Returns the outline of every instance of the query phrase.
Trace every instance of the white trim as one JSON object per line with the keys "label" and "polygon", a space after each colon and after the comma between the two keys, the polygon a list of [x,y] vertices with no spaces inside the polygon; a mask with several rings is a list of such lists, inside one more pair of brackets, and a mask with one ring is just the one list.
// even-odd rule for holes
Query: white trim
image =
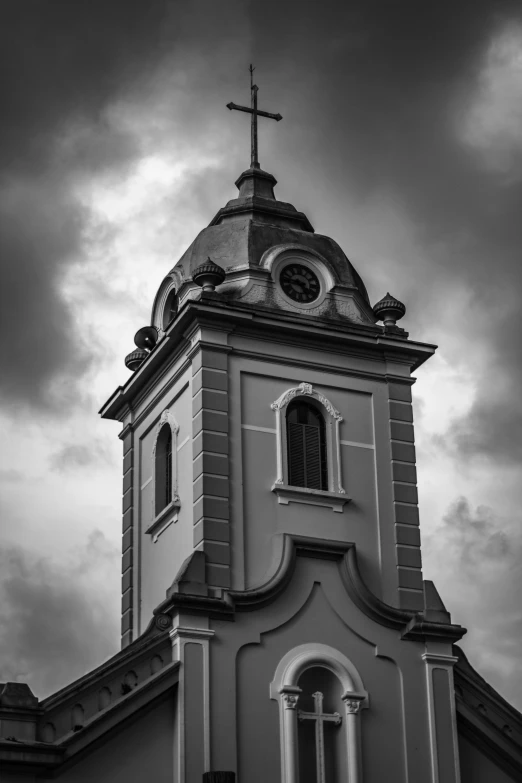
{"label": "white trim", "polygon": [[325,419],[325,430],[327,445],[327,463],[328,489],[330,493],[345,494],[345,490],[342,485],[342,476],[340,438],[340,424],[344,419],[328,399],[308,382],[302,382],[298,386],[289,388],[276,400],[270,405],[276,416],[277,456],[277,476],[274,484],[284,487],[289,486],[286,441],[286,409],[290,402],[299,397],[309,397],[313,399],[324,409]]}
{"label": "white trim", "polygon": [[178,453],[191,439],[191,437],[189,434],[177,447],[176,449]]}
{"label": "white trim", "polygon": [[[162,520],[167,513],[174,508],[178,509],[180,505],[180,500],[178,492],[178,482],[177,469],[178,461],[177,456],[178,448],[177,439],[179,431],[179,425],[170,410],[166,409],[162,412],[156,425],[152,452],[153,484],[151,510],[151,522],[146,532],[154,532],[156,528],[156,524]],[[170,504],[156,513],[156,450],[159,436],[165,424],[170,426],[172,434],[172,486],[171,493],[172,499]]]}
{"label": "white trim", "polygon": [[[269,271],[278,293],[294,310],[311,310],[321,306],[331,290],[337,283],[331,267],[326,258],[304,246],[296,243],[286,243],[272,248],[263,254],[260,263],[260,267]],[[293,262],[300,264],[311,270],[317,277],[320,283],[320,291],[318,297],[308,304],[295,301],[284,292],[281,286],[279,278],[283,267]]]}
{"label": "white trim", "polygon": [[343,691],[342,699],[345,705],[345,730],[348,774],[347,783],[362,783],[359,726],[361,709],[369,706],[368,695],[364,688],[362,680],[356,668],[350,660],[335,648],[322,644],[308,643],[296,647],[288,652],[279,662],[270,686],[270,698],[279,702],[281,755],[281,783],[299,783],[297,716],[296,708],[301,690],[297,684],[301,675],[310,667],[321,666],[331,671],[340,681]]}
{"label": "white trim", "polygon": [[[460,783],[460,766],[458,746],[456,711],[453,676],[453,666],[459,660],[455,656],[448,654],[424,652],[422,658],[426,664],[426,683],[428,698],[428,709],[432,778],[432,783]],[[435,701],[433,681],[433,673],[435,669],[441,669],[447,672],[448,678],[448,691],[450,700],[453,746],[451,755],[454,760],[454,776],[452,781],[441,781],[439,776],[438,749],[435,709]]]}
{"label": "white trim", "polygon": [[[340,440],[340,444],[350,446],[369,449],[374,451],[375,447],[374,444],[370,444],[345,440]],[[407,464],[413,464],[411,463],[404,463]]]}
{"label": "white trim", "polygon": [[242,424],[241,427],[242,429],[254,431],[270,433],[271,434],[276,434],[278,429],[258,426],[254,425]]}
{"label": "white trim", "polygon": [[278,496],[278,503],[287,505],[291,502],[327,507],[336,512],[342,513],[344,505],[352,500],[345,494],[306,488],[296,487],[274,483],[270,489]]}
{"label": "white trim", "polygon": [[178,748],[178,769],[175,778],[181,783],[190,783],[185,780],[185,741],[193,742],[195,738],[185,738],[185,681],[184,672],[185,646],[187,642],[201,644],[203,651],[203,745],[204,771],[210,771],[211,767],[210,738],[210,676],[209,653],[209,641],[216,634],[214,630],[202,628],[177,626],[171,629],[169,634],[171,639],[173,651],[173,659],[181,662],[178,690],[178,734],[177,738]]}

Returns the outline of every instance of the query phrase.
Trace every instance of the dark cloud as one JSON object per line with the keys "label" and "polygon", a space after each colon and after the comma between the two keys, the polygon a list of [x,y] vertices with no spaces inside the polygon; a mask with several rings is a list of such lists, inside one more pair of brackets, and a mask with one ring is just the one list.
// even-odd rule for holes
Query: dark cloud
{"label": "dark cloud", "polygon": [[[512,291],[521,289],[522,222],[520,218],[522,145],[514,146],[508,159],[511,169],[490,167],[481,149],[472,148],[462,139],[462,127],[477,96],[485,99],[481,77],[491,42],[509,28],[522,30],[521,4],[507,0],[433,4],[368,2],[344,4],[302,3],[298,15],[289,4],[279,4],[277,13],[267,14],[263,5],[253,4],[255,37],[254,54],[269,90],[270,105],[284,114],[286,127],[278,131],[277,150],[269,149],[283,186],[293,180],[292,190],[283,194],[295,202],[295,192],[318,230],[336,236],[350,257],[354,236],[366,232],[359,244],[369,248],[356,264],[371,292],[382,275],[382,261],[371,257],[372,236],[387,228],[350,219],[350,204],[363,205],[380,194],[395,202],[408,218],[412,237],[430,264],[420,265],[417,258],[399,258],[390,273],[389,285],[408,305],[408,326],[414,339],[423,333],[430,342],[439,342],[455,366],[467,360],[464,342],[482,346],[483,366],[472,368],[478,378],[476,403],[469,417],[460,423],[456,445],[466,453],[521,460],[522,426],[521,386],[522,332],[518,324],[519,302],[513,303]],[[443,341],[453,325],[439,322],[447,300],[460,287],[468,295],[470,316],[466,324],[459,320],[460,343],[452,356]],[[480,132],[480,118],[475,118],[473,131]],[[373,295],[378,298],[385,292],[378,289]]]}
{"label": "dark cloud", "polygon": [[88,671],[118,650],[118,621],[119,611],[118,588],[118,567],[119,551],[107,541],[100,531],[94,531],[83,550],[73,553],[68,564],[60,564],[13,547],[0,550],[0,681],[19,680],[27,682],[38,697],[42,698]]}
{"label": "dark cloud", "polygon": [[522,536],[516,532],[512,521],[503,519],[490,508],[483,506],[473,509],[464,496],[452,504],[443,520],[443,524],[432,533],[423,536],[424,566],[425,577],[434,580],[454,621],[468,627],[468,633],[464,638],[462,644],[473,665],[499,692],[519,709],[522,707],[522,686],[522,668],[518,651],[522,628],[522,608],[520,601],[522,586]]}
{"label": "dark cloud", "polygon": [[4,368],[0,384],[2,398],[12,403],[34,403],[53,406],[50,381],[64,373],[71,384],[86,368],[93,358],[74,329],[74,319],[60,295],[59,284],[65,267],[81,253],[81,236],[87,215],[75,199],[74,187],[80,177],[123,165],[136,154],[135,140],[113,129],[104,112],[111,99],[122,95],[152,64],[160,51],[160,31],[167,3],[153,0],[145,4],[126,0],[75,2],[52,0],[46,3],[12,0],[2,5],[2,30],[0,34],[0,98],[3,109],[0,139],[0,256],[3,270],[0,291],[0,342]]}

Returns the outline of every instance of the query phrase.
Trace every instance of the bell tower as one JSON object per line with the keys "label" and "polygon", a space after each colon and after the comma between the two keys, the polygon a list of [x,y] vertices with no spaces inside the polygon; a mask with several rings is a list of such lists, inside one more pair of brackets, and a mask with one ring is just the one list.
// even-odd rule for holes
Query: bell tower
{"label": "bell tower", "polygon": [[316,234],[306,216],[274,197],[275,178],[262,170],[250,168],[237,179],[239,195],[218,212],[162,282],[153,307],[151,326],[138,330],[137,347],[125,360],[134,375],[107,403],[101,415],[120,419],[124,425],[123,566],[123,644],[140,635],[183,562],[196,550],[205,553],[205,581],[211,591],[253,588],[269,572],[274,552],[284,532],[355,542],[359,553],[361,571],[376,596],[393,606],[420,611],[424,607],[411,400],[412,372],[433,354],[434,347],[412,341],[396,323],[406,308],[389,294],[372,309],[363,282],[339,246],[332,239]]}
{"label": "bell tower", "polygon": [[434,354],[435,346],[415,341],[398,324],[406,307],[389,293],[372,308],[362,279],[334,239],[316,233],[306,215],[274,196],[275,178],[258,166],[257,147],[257,86],[250,109],[232,104],[228,107],[252,113],[252,164],[237,180],[238,196],[223,206],[162,281],[153,305],[150,325],[139,330],[126,364],[133,374],[102,407],[101,416],[122,421],[123,467],[122,642],[123,648],[158,628],[169,632],[180,674],[176,724],[176,781],[199,781],[203,772],[236,771],[240,780],[332,783],[373,781],[394,770],[392,780],[458,781],[452,645],[466,631],[452,623],[432,583],[422,579],[412,403],[413,372]]}

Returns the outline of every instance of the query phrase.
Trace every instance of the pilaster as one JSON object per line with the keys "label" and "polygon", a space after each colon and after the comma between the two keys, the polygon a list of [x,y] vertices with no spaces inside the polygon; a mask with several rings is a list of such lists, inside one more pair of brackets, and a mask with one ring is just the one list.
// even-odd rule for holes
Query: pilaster
{"label": "pilaster", "polygon": [[410,384],[389,383],[389,409],[392,464],[392,474],[396,551],[396,559],[398,574],[399,606],[404,609],[422,610],[424,606],[422,568],[420,541],[416,466],[411,388]]}
{"label": "pilaster", "polygon": [[121,631],[121,643],[122,649],[133,641],[133,601],[134,581],[133,577],[134,561],[134,519],[133,498],[135,469],[134,446],[134,434],[131,428],[126,426],[120,435],[123,445],[123,487],[122,510],[123,517],[122,528],[122,608]]}
{"label": "pilaster", "polygon": [[193,427],[193,459],[194,547],[206,553],[206,583],[211,587],[230,588],[230,508],[229,475],[229,406],[228,353],[230,349],[226,345],[197,343],[192,359]]}
{"label": "pilaster", "polygon": [[203,774],[210,770],[211,763],[210,752],[210,717],[209,642],[215,632],[207,627],[208,621],[188,616],[178,616],[170,633],[173,649],[173,660],[177,660],[181,663],[178,687],[177,712],[175,727],[175,780],[181,783],[191,783],[202,780]]}

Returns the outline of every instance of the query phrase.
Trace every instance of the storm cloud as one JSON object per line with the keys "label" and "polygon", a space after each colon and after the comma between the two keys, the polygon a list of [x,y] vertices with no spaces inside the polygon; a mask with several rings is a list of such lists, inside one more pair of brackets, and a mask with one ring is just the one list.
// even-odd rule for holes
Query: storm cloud
{"label": "storm cloud", "polygon": [[0,293],[0,346],[5,368],[1,375],[0,392],[9,403],[56,404],[49,387],[54,378],[65,376],[71,383],[86,369],[93,356],[74,328],[74,318],[60,295],[59,286],[65,267],[78,259],[82,249],[82,231],[88,216],[75,197],[74,189],[78,180],[103,170],[124,165],[137,151],[132,137],[114,130],[104,112],[112,97],[124,93],[157,54],[164,3],[110,2],[67,2],[56,0],[44,3],[16,0],[3,4],[0,40],[0,97],[4,116],[0,128],[0,255],[3,271]]}
{"label": "storm cloud", "polygon": [[520,526],[499,516],[492,508],[486,506],[472,507],[467,498],[461,496],[451,504],[440,526],[433,533],[423,536],[423,549],[429,559],[430,566],[424,576],[434,580],[447,607],[451,611],[452,620],[468,628],[468,633],[463,642],[469,659],[479,672],[497,688],[503,696],[520,709],[522,705],[522,665],[517,651],[522,630],[522,608],[520,601],[522,586],[522,537]]}
{"label": "storm cloud", "polygon": [[[143,286],[158,284],[196,234],[235,193],[233,181],[248,164],[249,134],[246,116],[227,112],[225,103],[248,101],[248,63],[255,64],[261,108],[283,114],[283,123],[261,123],[260,164],[279,178],[276,194],[306,212],[317,231],[336,238],[361,274],[374,302],[388,290],[408,305],[404,324],[412,338],[437,343],[446,366],[469,381],[470,402],[429,445],[458,472],[477,470],[474,491],[482,489],[483,475],[519,508],[516,490],[505,477],[522,463],[522,331],[520,327],[522,163],[522,11],[518,0],[483,0],[429,4],[359,0],[351,2],[229,0],[225,3],[199,1],[49,0],[45,3],[12,0],[4,4],[0,54],[3,120],[0,126],[0,247],[3,272],[0,293],[2,367],[0,401],[4,413],[24,408],[27,443],[40,437],[38,456],[29,467],[40,480],[79,481],[109,453],[104,441],[74,440],[73,407],[81,412],[85,394],[108,396],[113,389],[91,382],[127,311],[147,313],[152,302],[143,295]],[[502,693],[515,672],[520,642],[516,521],[478,504],[467,490],[468,499],[455,502],[424,540],[426,577],[434,579],[456,621],[471,627],[464,644],[470,658]],[[96,570],[87,556],[81,588],[71,578],[71,555],[64,551],[52,562],[15,547],[5,556],[4,619],[13,631],[1,641],[2,658],[20,659],[44,691],[60,684],[52,673],[54,657],[61,655],[71,678],[108,652],[89,638],[116,636],[116,614],[97,609]],[[20,454],[8,456],[2,475],[6,486],[24,489],[28,460],[16,434],[12,435]],[[119,537],[120,470],[106,463],[105,480],[113,469],[115,491],[103,501],[105,520],[114,509],[114,541]],[[175,171],[168,181],[134,177],[138,163],[148,156],[157,167]],[[105,211],[100,192],[124,203],[126,181],[139,206]],[[35,517],[34,508],[17,504],[13,492],[5,518]],[[74,300],[63,295],[68,274],[89,264],[88,274],[78,275]],[[87,618],[68,640],[56,616]],[[40,613],[48,625],[36,654],[31,624],[38,628]],[[118,264],[132,278],[127,288],[109,275]],[[109,378],[124,381],[123,349]],[[446,507],[458,494],[440,484]],[[83,415],[95,416],[92,398]]]}
{"label": "storm cloud", "polygon": [[4,681],[25,681],[40,699],[85,673],[118,649],[118,568],[119,552],[100,531],[94,531],[81,551],[69,552],[68,563],[59,563],[15,547],[0,549],[0,677]]}

